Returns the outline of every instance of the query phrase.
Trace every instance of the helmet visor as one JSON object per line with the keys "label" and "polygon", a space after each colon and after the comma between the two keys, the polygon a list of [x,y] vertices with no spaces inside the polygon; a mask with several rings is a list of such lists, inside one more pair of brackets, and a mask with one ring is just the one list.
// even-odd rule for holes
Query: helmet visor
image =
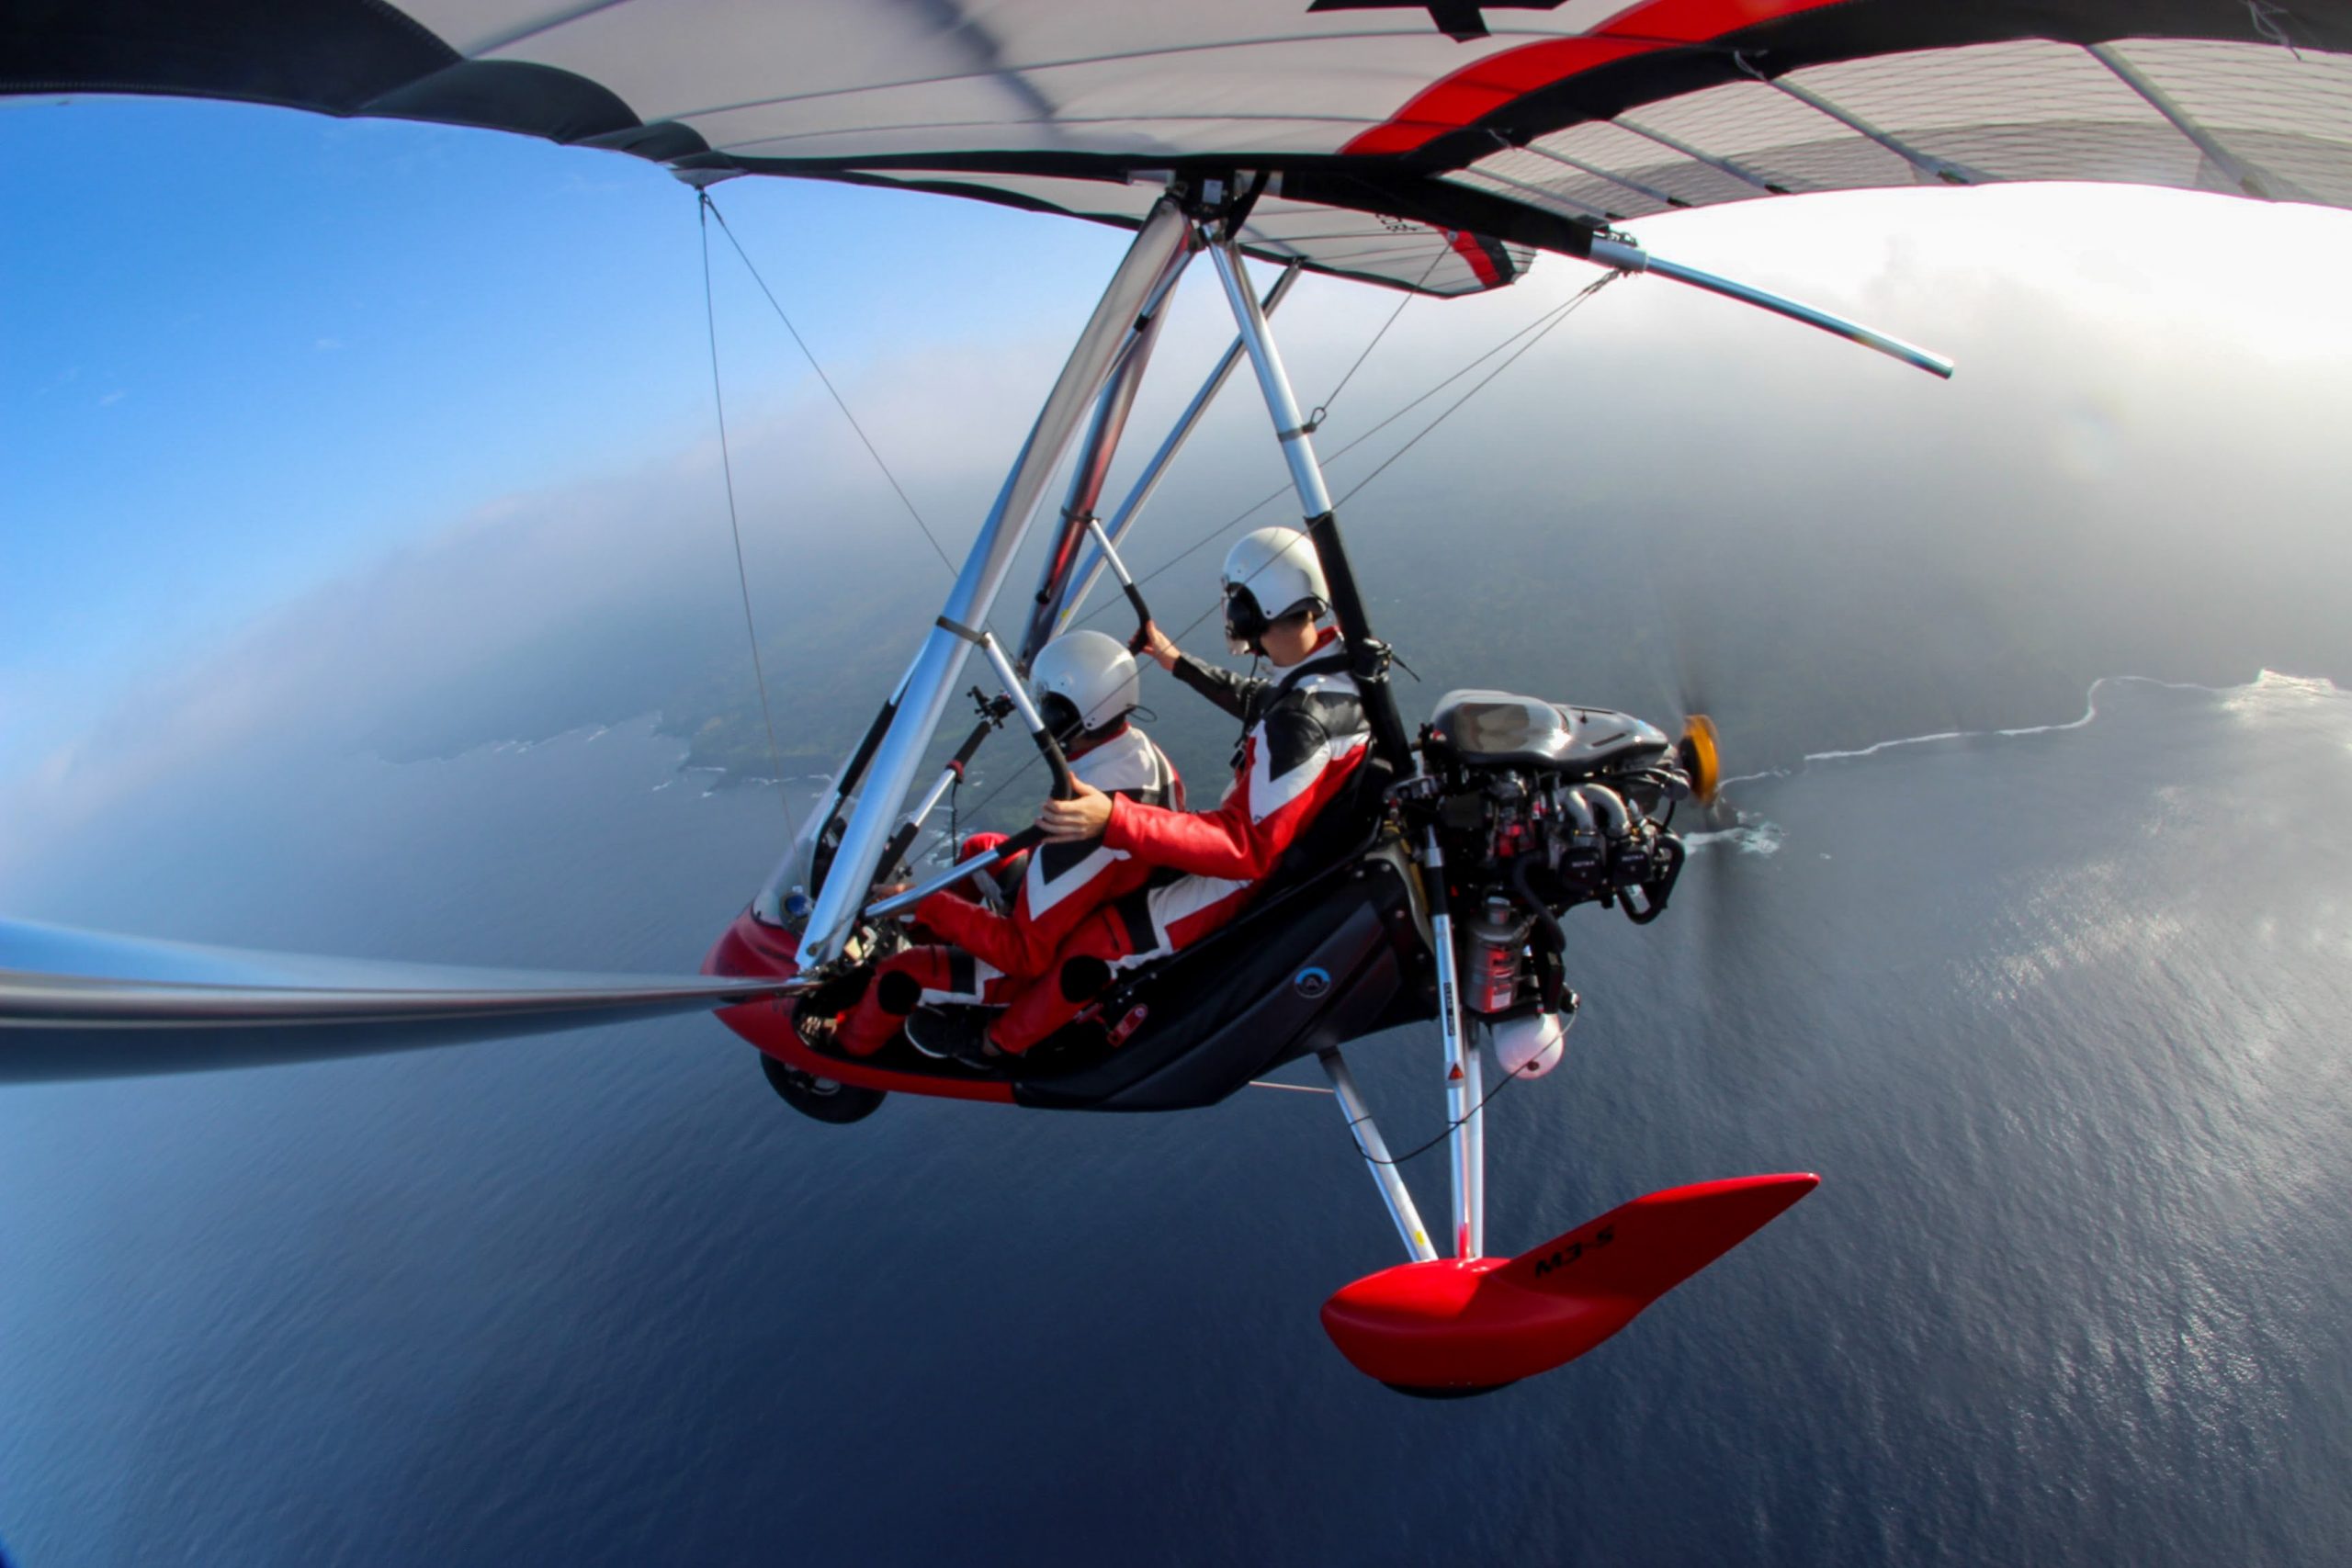
{"label": "helmet visor", "polygon": [[1236,652],[1257,651],[1259,642],[1268,629],[1270,623],[1255,596],[1245,584],[1227,583],[1225,587],[1225,629],[1228,643]]}
{"label": "helmet visor", "polygon": [[1048,731],[1057,742],[1066,746],[1079,738],[1084,731],[1083,716],[1074,702],[1061,693],[1046,694],[1038,705],[1040,714]]}

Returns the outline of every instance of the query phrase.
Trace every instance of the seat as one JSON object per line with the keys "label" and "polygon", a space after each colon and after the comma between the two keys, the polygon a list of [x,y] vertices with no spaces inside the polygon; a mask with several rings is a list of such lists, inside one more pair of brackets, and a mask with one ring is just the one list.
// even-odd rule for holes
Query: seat
{"label": "seat", "polygon": [[1252,908],[1261,907],[1277,893],[1309,879],[1322,870],[1367,849],[1385,815],[1386,793],[1396,774],[1388,761],[1369,751],[1340,790],[1283,853],[1252,901]]}
{"label": "seat", "polygon": [[[1400,855],[1374,852],[1380,825],[1374,820],[1351,852],[1264,894],[1231,923],[1179,953],[1125,973],[1101,999],[1099,1017],[1077,1021],[1030,1054],[1036,1069],[1012,1079],[1017,1103],[1107,1111],[1156,1111],[1216,1103],[1275,1066],[1384,1028],[1432,1015],[1434,996]],[[1103,1031],[1126,1020],[1138,1026],[1117,1044],[1107,1044]]]}
{"label": "seat", "polygon": [[[1031,1053],[1035,1069],[1016,1078],[1016,1098],[1030,1103],[1144,1110],[1211,1103],[1272,1063],[1295,1055],[1306,1037],[1335,1043],[1385,1017],[1397,1001],[1401,965],[1380,953],[1416,945],[1402,880],[1387,859],[1371,855],[1382,832],[1391,767],[1369,755],[1267,876],[1249,906],[1232,922],[1186,949],[1124,972],[1093,1009]],[[1138,1019],[1132,1036],[1106,1049],[1104,1032]],[[1332,994],[1280,982],[1319,973]],[[1272,987],[1282,997],[1252,1001]]]}

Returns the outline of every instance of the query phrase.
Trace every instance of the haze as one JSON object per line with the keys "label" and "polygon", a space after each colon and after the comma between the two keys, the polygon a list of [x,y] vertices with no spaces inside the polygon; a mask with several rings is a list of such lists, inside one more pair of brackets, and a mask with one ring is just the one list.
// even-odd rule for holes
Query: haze
{"label": "haze", "polygon": [[[2242,681],[2264,666],[2341,678],[2352,666],[2342,604],[2352,318],[2341,302],[2352,216],[2161,192],[2019,186],[1767,201],[1641,224],[1653,249],[1849,312],[1960,360],[1949,385],[1790,324],[1648,278],[1613,286],[1510,367],[1344,509],[1380,625],[1427,682],[1408,710],[1449,684],[1500,685],[1671,716],[1684,696],[1719,712],[1746,766],[1910,732],[2071,717],[2098,674]],[[634,280],[662,325],[658,384],[637,370],[654,335],[616,300],[563,322],[484,318],[481,302],[428,291],[364,302],[370,331],[445,344],[434,375],[475,412],[461,434],[438,405],[339,423],[330,390],[300,417],[234,408],[240,379],[277,374],[251,343],[197,379],[224,441],[166,506],[168,452],[119,438],[94,468],[82,435],[10,447],[11,492],[41,502],[11,523],[0,796],[11,824],[0,872],[167,791],[231,789],[239,772],[330,748],[413,759],[655,712],[702,754],[751,773],[755,707],[711,412],[691,196],[632,161],[419,127],[327,127],[272,111],[143,105],[135,113],[316,142],[326,186],[355,135],[360,169],[407,155],[438,166],[485,146],[528,192],[560,184],[567,222],[622,247],[646,212],[661,214],[664,274]],[[942,545],[959,554],[1121,241],[1093,227],[947,202],[743,179],[717,195]],[[947,572],[721,242],[712,258],[747,571],[790,767],[822,767],[880,697],[944,592]],[[1331,453],[1590,280],[1580,264],[1543,257],[1530,281],[1489,299],[1412,303],[1335,403],[1320,440]],[[1197,435],[1146,520],[1136,564],[1158,565],[1281,485],[1279,457],[1245,378]],[[1396,305],[1395,294],[1310,277],[1277,321],[1301,394],[1321,400]],[[1230,333],[1206,276],[1190,277],[1112,491],[1117,492]],[[226,310],[222,275],[175,272],[167,227],[139,258],[112,258],[103,287],[202,317]],[[65,368],[11,355],[7,402],[74,433],[127,408]],[[12,260],[14,311],[90,310],[96,288],[47,233]],[[294,468],[356,476],[348,496],[314,482],[274,533],[188,525],[236,509],[239,486]],[[1227,534],[1216,534],[1150,587],[1171,626],[1206,608]],[[870,233],[924,238],[875,264],[809,241],[810,203],[841,202]],[[1331,464],[1342,496],[1484,369]],[[0,117],[0,137],[53,135],[49,115],[134,112],[82,104]],[[252,240],[288,276],[302,270],[300,229]],[[530,288],[490,251],[465,258],[486,289]],[[422,253],[470,216],[451,209],[416,220]],[[459,193],[489,212],[516,197],[469,175]],[[187,179],[246,185],[266,171],[197,166]],[[337,354],[286,321],[288,357]],[[387,448],[408,456],[401,483],[384,478]],[[1295,521],[1285,496],[1250,521]]]}

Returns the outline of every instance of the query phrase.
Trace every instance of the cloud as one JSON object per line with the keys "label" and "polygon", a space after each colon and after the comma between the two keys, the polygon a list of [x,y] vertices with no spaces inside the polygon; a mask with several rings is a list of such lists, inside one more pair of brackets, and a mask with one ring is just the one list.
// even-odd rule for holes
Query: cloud
{"label": "cloud", "polygon": [[[748,670],[741,607],[716,436],[639,469],[494,499],[351,574],[317,585],[224,639],[157,670],[110,710],[0,787],[1,858],[125,809],[153,788],[202,789],[231,773],[332,749],[408,758],[645,713],[688,687]],[[797,625],[846,605],[894,603],[915,586],[942,592],[950,577],[822,391],[809,388],[733,413],[730,434],[746,570],[763,641],[791,648]],[[1056,350],[1043,344],[991,343],[932,353],[919,365],[878,364],[843,385],[866,428],[947,547],[960,555],[1029,416],[1003,389],[1043,387]],[[912,644],[922,617],[852,626],[857,638]],[[772,678],[804,678],[789,660],[770,665]]]}
{"label": "cloud", "polygon": [[334,337],[319,337],[314,341],[313,349],[319,352],[333,352],[342,350],[345,345],[341,339]]}
{"label": "cloud", "polygon": [[130,394],[125,390],[117,389],[103,395],[96,400],[96,406],[100,408],[111,407],[126,400]]}

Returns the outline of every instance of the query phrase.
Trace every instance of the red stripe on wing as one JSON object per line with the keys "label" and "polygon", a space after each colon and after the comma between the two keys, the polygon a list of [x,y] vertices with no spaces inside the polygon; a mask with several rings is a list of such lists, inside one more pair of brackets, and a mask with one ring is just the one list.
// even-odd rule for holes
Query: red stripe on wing
{"label": "red stripe on wing", "polygon": [[1464,231],[1453,231],[1450,236],[1452,249],[1468,264],[1483,288],[1491,288],[1501,287],[1510,280],[1498,265],[1487,241],[1481,236]]}
{"label": "red stripe on wing", "polygon": [[1845,0],[1648,0],[1587,35],[1538,41],[1493,53],[1423,90],[1382,125],[1358,134],[1340,150],[1347,155],[1388,155],[1412,152],[1447,133],[1461,129],[1530,93],[1619,60],[1715,39],[1743,28]]}

